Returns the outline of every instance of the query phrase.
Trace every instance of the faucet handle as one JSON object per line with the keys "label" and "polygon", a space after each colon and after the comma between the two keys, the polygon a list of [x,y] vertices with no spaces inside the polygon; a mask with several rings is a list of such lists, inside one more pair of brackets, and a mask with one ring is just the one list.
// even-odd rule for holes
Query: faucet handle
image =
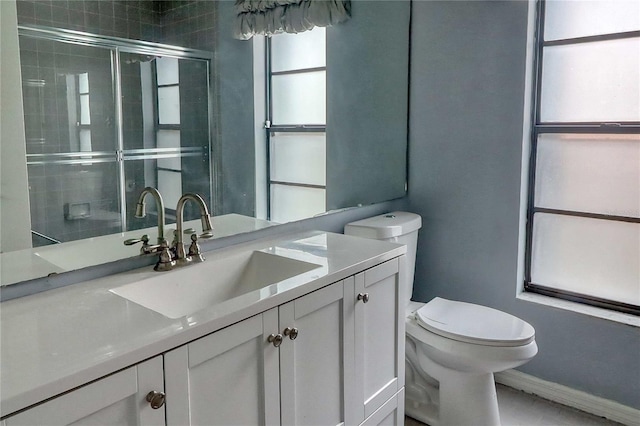
{"label": "faucet handle", "polygon": [[211,230],[207,230],[201,234],[199,235],[196,234],[196,230],[192,228],[188,228],[184,230],[183,229],[183,234],[188,235],[197,235],[197,238],[204,239],[210,238],[214,236],[212,231]]}
{"label": "faucet handle", "polygon": [[132,239],[128,239],[124,241],[124,245],[126,245],[128,246],[136,244],[140,242],[147,243],[148,243],[149,240],[148,235],[144,234],[141,238],[138,239],[134,238]]}
{"label": "faucet handle", "polygon": [[141,238],[137,239],[128,239],[124,241],[124,245],[128,246],[136,244],[140,242],[142,242],[143,243],[141,248],[140,251],[141,254],[148,254],[150,251],[151,247],[149,244],[149,238],[147,234],[144,234]]}
{"label": "faucet handle", "polygon": [[208,238],[212,238],[214,235],[212,231],[206,231],[199,235],[199,238],[203,238],[207,239]]}

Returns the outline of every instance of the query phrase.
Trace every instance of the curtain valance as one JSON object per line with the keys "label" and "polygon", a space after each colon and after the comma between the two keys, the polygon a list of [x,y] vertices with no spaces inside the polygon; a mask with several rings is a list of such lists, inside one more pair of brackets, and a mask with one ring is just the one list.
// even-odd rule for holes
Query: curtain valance
{"label": "curtain valance", "polygon": [[245,40],[249,39],[254,35],[271,35],[281,33],[297,33],[309,30],[316,26],[325,27],[342,22],[350,18],[350,0],[236,0],[235,5],[236,19],[234,31],[234,38]]}

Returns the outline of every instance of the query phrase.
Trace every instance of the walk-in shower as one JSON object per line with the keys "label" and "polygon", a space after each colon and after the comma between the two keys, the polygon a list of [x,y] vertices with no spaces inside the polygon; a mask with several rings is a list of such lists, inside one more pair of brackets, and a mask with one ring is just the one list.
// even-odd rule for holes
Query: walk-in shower
{"label": "walk-in shower", "polygon": [[158,187],[165,200],[167,218],[171,221],[178,198],[185,192],[197,192],[210,204],[212,199],[211,146],[212,124],[209,117],[212,110],[210,76],[212,53],[160,44],[51,28],[20,26],[19,31],[32,233],[34,246],[69,241],[153,226],[156,220],[152,204],[146,219],[134,218],[135,206],[140,191],[147,186]]}

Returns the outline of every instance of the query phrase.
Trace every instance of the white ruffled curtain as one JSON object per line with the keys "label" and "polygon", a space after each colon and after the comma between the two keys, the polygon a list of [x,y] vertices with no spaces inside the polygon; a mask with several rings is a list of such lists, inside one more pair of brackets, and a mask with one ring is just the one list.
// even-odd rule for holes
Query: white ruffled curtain
{"label": "white ruffled curtain", "polygon": [[236,0],[235,5],[236,19],[234,31],[234,37],[243,40],[248,40],[254,35],[271,35],[281,33],[297,33],[309,30],[316,26],[325,27],[345,21],[351,17],[350,0]]}

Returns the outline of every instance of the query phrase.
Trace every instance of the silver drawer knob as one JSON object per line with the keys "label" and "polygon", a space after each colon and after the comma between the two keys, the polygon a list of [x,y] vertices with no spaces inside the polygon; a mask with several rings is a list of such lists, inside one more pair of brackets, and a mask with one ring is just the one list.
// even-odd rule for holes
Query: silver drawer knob
{"label": "silver drawer knob", "polygon": [[161,408],[164,404],[165,402],[166,396],[164,392],[152,391],[147,394],[146,399],[150,404],[150,405],[153,409],[157,409]]}
{"label": "silver drawer knob", "polygon": [[295,327],[286,327],[283,332],[285,336],[288,336],[291,340],[295,340],[298,336],[298,329]]}
{"label": "silver drawer knob", "polygon": [[357,300],[362,300],[363,303],[367,303],[369,300],[369,294],[367,293],[359,293],[357,297]]}
{"label": "silver drawer knob", "polygon": [[283,340],[283,336],[280,334],[270,334],[268,337],[268,342],[273,344],[275,348],[276,347],[279,347],[281,344]]}

